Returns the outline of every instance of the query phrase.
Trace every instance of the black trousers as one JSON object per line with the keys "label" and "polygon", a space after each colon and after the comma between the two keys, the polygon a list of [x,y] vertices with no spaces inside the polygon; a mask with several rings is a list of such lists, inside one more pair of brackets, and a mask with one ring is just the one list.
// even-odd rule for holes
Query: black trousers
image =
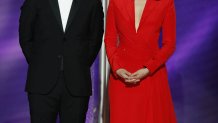
{"label": "black trousers", "polygon": [[83,97],[70,95],[70,94],[64,83],[64,80],[63,73],[61,70],[59,78],[55,86],[49,94],[38,94],[28,93],[29,106],[30,110],[31,123],[56,123],[56,120],[59,113],[61,123],[85,123],[86,115],[88,108],[89,96]]}

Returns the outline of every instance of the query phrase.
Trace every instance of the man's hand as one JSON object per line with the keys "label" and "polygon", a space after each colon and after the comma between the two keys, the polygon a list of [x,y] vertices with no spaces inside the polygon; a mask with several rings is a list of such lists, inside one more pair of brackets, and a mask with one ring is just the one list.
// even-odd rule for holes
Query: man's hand
{"label": "man's hand", "polygon": [[147,68],[143,68],[139,70],[129,76],[129,80],[127,82],[136,84],[138,82],[149,74],[149,70]]}

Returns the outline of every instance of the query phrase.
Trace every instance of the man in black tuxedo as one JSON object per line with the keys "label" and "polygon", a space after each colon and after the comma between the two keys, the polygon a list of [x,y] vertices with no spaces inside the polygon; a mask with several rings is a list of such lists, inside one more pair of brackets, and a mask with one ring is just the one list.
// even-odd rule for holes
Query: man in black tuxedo
{"label": "man in black tuxedo", "polygon": [[90,72],[90,68],[96,57],[100,49],[102,43],[103,29],[103,10],[101,0],[25,0],[25,1],[21,8],[21,14],[19,22],[19,39],[22,50],[29,66],[28,67],[27,80],[25,90],[27,92],[28,96],[31,120],[32,123],[55,123],[58,114],[59,114],[61,123],[84,123],[88,106],[89,98],[92,93],[91,79]]}

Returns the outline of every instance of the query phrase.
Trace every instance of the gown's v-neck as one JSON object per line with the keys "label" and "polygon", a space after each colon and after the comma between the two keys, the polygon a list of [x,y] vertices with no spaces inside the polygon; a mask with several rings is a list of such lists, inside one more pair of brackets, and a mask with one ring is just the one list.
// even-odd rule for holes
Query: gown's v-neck
{"label": "gown's v-neck", "polygon": [[133,7],[134,13],[133,11],[134,15],[134,28],[136,33],[137,33],[140,27],[141,23],[144,13],[147,3],[148,0],[145,1],[142,12],[141,13],[141,17],[140,15],[139,22],[137,28],[136,27],[136,7],[135,0],[131,0],[133,1],[132,5],[133,3]]}

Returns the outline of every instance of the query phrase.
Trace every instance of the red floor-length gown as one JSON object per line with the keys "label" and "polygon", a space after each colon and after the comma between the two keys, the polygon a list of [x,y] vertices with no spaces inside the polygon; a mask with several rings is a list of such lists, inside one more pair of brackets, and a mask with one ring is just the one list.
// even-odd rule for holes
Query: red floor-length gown
{"label": "red floor-length gown", "polygon": [[[111,66],[111,72],[109,80],[109,91],[110,113],[110,123],[176,123],[176,118],[172,101],[168,83],[167,70],[165,64],[166,62],[173,53],[175,49],[176,31],[176,25],[174,1],[172,0],[147,0],[138,29],[135,28],[135,23],[134,0],[110,0],[107,16],[105,39],[106,52]],[[151,73],[137,85],[128,86],[119,78],[115,71],[122,67],[132,73],[146,66]],[[161,30],[163,34],[162,46],[159,48],[158,41]]]}

